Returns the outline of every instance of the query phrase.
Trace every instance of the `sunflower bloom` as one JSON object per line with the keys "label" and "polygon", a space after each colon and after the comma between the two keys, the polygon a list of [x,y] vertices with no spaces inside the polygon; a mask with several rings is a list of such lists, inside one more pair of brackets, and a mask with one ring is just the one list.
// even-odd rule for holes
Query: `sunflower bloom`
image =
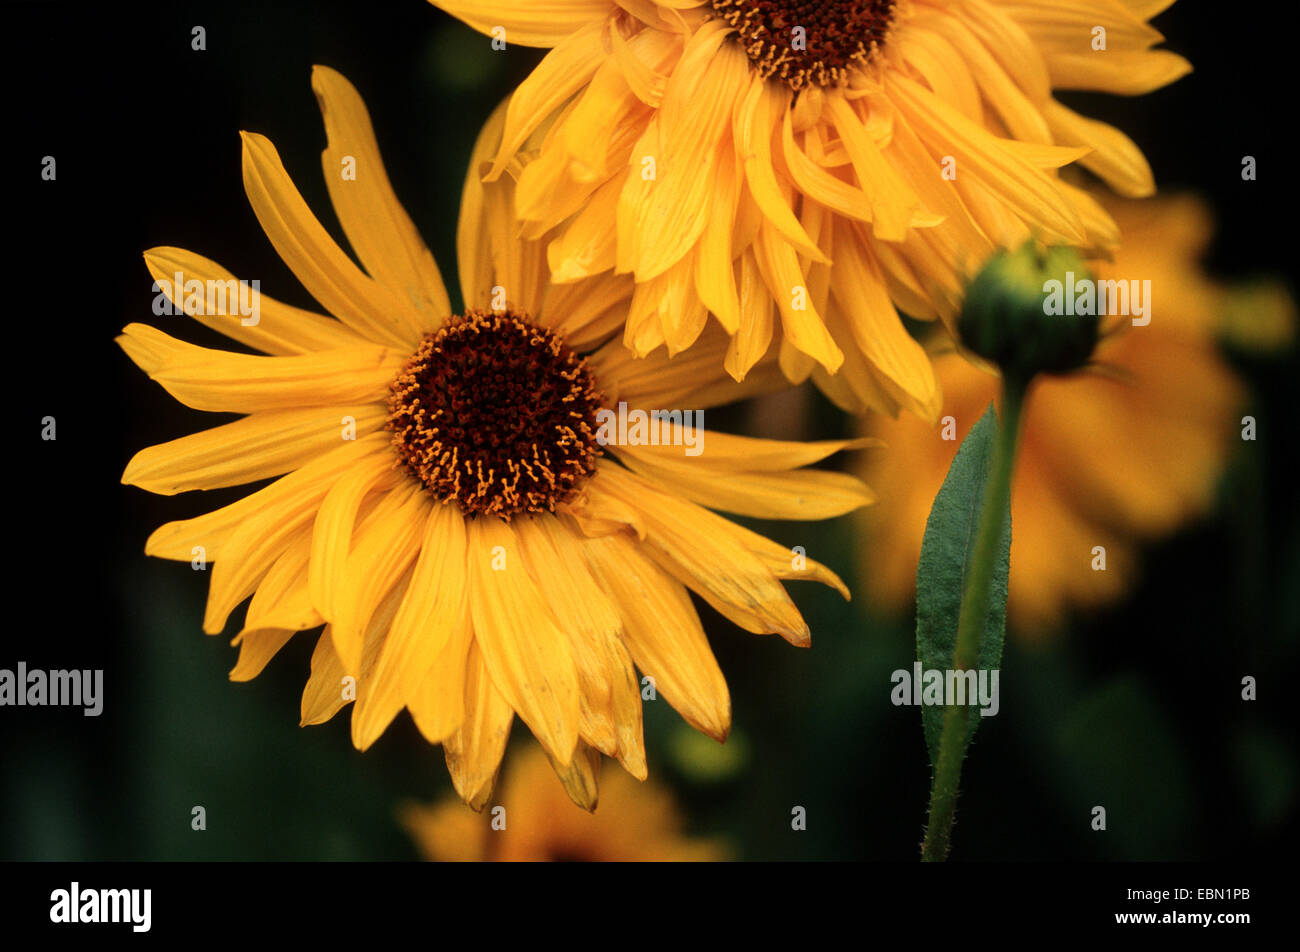
{"label": "sunflower bloom", "polygon": [[[1223,316],[1232,310],[1233,291],[1209,280],[1198,264],[1211,233],[1209,214],[1198,200],[1182,197],[1141,202],[1107,202],[1126,238],[1111,264],[1097,264],[1098,279],[1150,279],[1150,324],[1135,327],[1127,317],[1105,335],[1095,355],[1098,371],[1037,379],[1027,402],[1012,491],[1012,543],[1008,609],[1012,624],[1030,635],[1058,625],[1069,607],[1093,607],[1119,597],[1137,576],[1139,544],[1174,531],[1207,509],[1232,447],[1240,441],[1244,387],[1216,350]],[[949,434],[915,419],[873,421],[869,429],[891,447],[889,459],[873,460],[865,469],[882,500],[862,522],[867,531],[861,566],[862,583],[874,601],[900,609],[911,599],[927,514],[960,442],[1000,390],[998,378],[951,351],[935,359],[944,394],[943,420],[953,428]],[[1286,297],[1256,298],[1252,316],[1266,336],[1279,341],[1294,320],[1294,307]],[[867,550],[891,553],[887,559],[870,558]]]}
{"label": "sunflower bloom", "polygon": [[[1014,247],[1033,236],[1103,254],[1116,244],[1116,225],[1091,197],[1060,180],[1056,169],[1078,161],[1127,197],[1152,193],[1152,173],[1137,146],[1120,131],[1076,113],[1053,98],[1054,88],[1141,94],[1171,82],[1191,69],[1180,56],[1151,48],[1163,38],[1145,22],[1169,3],[1109,0],[1056,3],[1015,0],[661,0],[433,0],[436,6],[508,43],[552,48],[511,99],[501,148],[486,175],[491,180],[521,160],[517,202],[529,236],[555,230],[546,251],[553,278],[562,282],[607,272],[630,273],[636,282],[624,340],[639,355],[665,344],[675,354],[697,341],[711,313],[731,339],[724,366],[739,381],[770,349],[779,318],[779,365],[793,383],[811,376],[841,407],[936,415],[941,396],[927,354],[906,332],[898,314],[952,323],[969,270],[997,247]],[[538,129],[546,133],[538,148],[528,141]]]}
{"label": "sunflower bloom", "polygon": [[504,808],[504,829],[493,829],[486,817],[467,812],[455,799],[429,805],[409,805],[402,809],[400,818],[426,859],[445,862],[643,861],[648,862],[695,862],[727,859],[727,851],[721,842],[684,836],[679,811],[670,792],[651,781],[638,785],[624,772],[615,773],[602,783],[600,810],[590,815],[574,808],[554,776],[545,755],[534,747],[511,759],[497,800]]}
{"label": "sunflower bloom", "polygon": [[[861,441],[795,444],[697,432],[699,455],[684,456],[685,424],[665,418],[659,444],[603,445],[602,412],[616,408],[705,408],[742,392],[714,366],[727,343],[723,335],[690,358],[635,360],[616,338],[632,288],[624,277],[553,287],[542,264],[544,245],[515,239],[511,178],[483,187],[477,169],[499,144],[503,112],[484,128],[465,188],[457,242],[465,312],[454,315],[439,270],[387,183],[365,104],[341,75],[317,66],[312,77],[329,138],[323,161],[333,207],[364,272],[337,246],[305,204],[266,137],[243,134],[243,174],[248,199],[271,244],[330,317],[260,298],[260,319],[252,323],[202,307],[201,296],[172,292],[184,311],[262,355],[198,348],[144,324],[130,324],[117,339],[130,358],[173,396],[194,409],[247,414],[239,420],[141,451],[129,462],[122,480],[162,495],[280,478],[223,509],[158,528],[145,545],[151,556],[212,564],[204,630],[221,633],[232,610],[251,595],[232,679],[252,679],[295,632],[322,626],[302,704],[303,724],[324,722],[352,700],[352,741],[368,748],[404,707],[428,741],[442,745],[458,793],[477,808],[489,795],[515,714],[535,733],[574,800],[595,807],[595,764],[603,753],[645,778],[638,668],[691,725],[722,741],[730,728],[730,699],[687,589],[747,630],[807,645],[810,631],[779,580],[811,577],[848,593],[835,574],[715,514],[712,508],[768,518],[824,518],[849,511],[873,499],[856,477],[800,468]],[[159,247],[144,256],[156,280],[234,282],[218,264],[187,251]]]}

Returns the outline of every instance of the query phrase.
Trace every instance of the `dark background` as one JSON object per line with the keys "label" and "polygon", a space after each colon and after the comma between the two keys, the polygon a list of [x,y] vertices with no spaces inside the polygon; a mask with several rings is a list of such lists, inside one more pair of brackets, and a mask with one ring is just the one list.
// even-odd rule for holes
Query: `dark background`
{"label": "dark background", "polygon": [[[17,434],[9,445],[5,584],[9,609],[0,668],[104,668],[106,704],[98,719],[69,708],[0,708],[0,859],[340,859],[415,858],[392,813],[400,800],[439,797],[450,789],[440,750],[425,745],[405,716],[364,756],[350,746],[346,712],[323,727],[298,728],[298,705],[313,638],[301,635],[251,684],[230,684],[230,639],[201,634],[207,576],[142,554],[152,528],[230,502],[246,489],[160,498],[118,483],[134,451],[222,421],[179,406],[131,364],[112,341],[125,323],[145,320],[196,343],[229,345],[191,320],[154,317],[143,249],[173,244],[208,256],[287,303],[315,307],[263,236],[242,194],[238,129],[268,134],[310,206],[339,238],[319,168],[324,135],[309,80],[312,63],[330,65],[353,81],[368,103],[392,183],[455,288],[454,230],[462,178],[477,127],[542,54],[516,46],[505,53],[421,0],[3,5],[7,371],[2,375]],[[1273,360],[1236,358],[1251,383],[1262,436],[1229,469],[1214,516],[1147,551],[1142,584],[1129,599],[1034,648],[1012,637],[1003,666],[1002,715],[981,731],[965,771],[955,859],[1193,859],[1277,856],[1294,835],[1299,777],[1294,702],[1300,622],[1300,537],[1293,469],[1298,362],[1294,351]],[[911,619],[877,618],[827,592],[796,584],[793,594],[814,628],[813,651],[743,634],[705,610],[711,637],[732,691],[736,730],[725,749],[697,739],[663,703],[646,706],[651,776],[676,788],[693,833],[726,836],[742,858],[915,859],[930,777],[918,717],[888,704],[888,674],[913,658]],[[1293,44],[1289,31],[1251,9],[1184,0],[1154,22],[1197,70],[1174,86],[1145,97],[1062,96],[1088,114],[1120,124],[1146,151],[1162,188],[1194,188],[1211,201],[1220,224],[1209,265],[1220,276],[1294,275]],[[846,518],[824,526],[765,526],[778,541],[807,545],[851,581],[854,525]],[[829,436],[849,424],[819,402],[815,427]],[[1090,831],[1089,809],[1107,805],[1109,831]],[[1259,678],[1259,700],[1240,701],[1240,678]],[[808,831],[790,831],[790,808],[808,807]],[[1240,160],[1257,156],[1259,181],[1241,182]],[[191,806],[207,808],[207,832],[190,831]],[[58,441],[41,441],[39,420],[57,418]],[[44,155],[57,158],[57,181],[40,180]],[[191,50],[192,26],[206,27],[206,51]],[[712,422],[743,423],[739,411]]]}

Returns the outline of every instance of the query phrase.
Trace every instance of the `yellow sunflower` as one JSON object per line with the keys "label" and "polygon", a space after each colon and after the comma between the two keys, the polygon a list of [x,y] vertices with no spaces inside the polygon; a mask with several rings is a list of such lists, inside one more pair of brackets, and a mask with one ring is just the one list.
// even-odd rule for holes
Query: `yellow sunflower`
{"label": "yellow sunflower", "polygon": [[[1170,533],[1207,509],[1231,449],[1241,441],[1243,386],[1215,348],[1223,316],[1233,312],[1233,291],[1209,279],[1198,264],[1211,235],[1210,216],[1201,201],[1186,196],[1137,202],[1107,201],[1126,238],[1111,264],[1096,263],[1099,279],[1150,279],[1149,324],[1135,327],[1129,317],[1112,326],[1096,353],[1097,371],[1037,380],[1028,399],[1012,489],[1012,543],[1008,609],[1013,625],[1029,635],[1057,626],[1070,606],[1089,607],[1117,598],[1136,579],[1139,543]],[[950,351],[935,360],[944,395],[943,418],[938,428],[912,418],[873,421],[868,429],[887,443],[891,452],[864,468],[882,500],[862,522],[866,531],[860,566],[862,584],[874,601],[901,609],[911,600],[927,514],[961,440],[999,393],[998,378]],[[1260,335],[1279,343],[1294,320],[1294,306],[1286,295],[1252,293],[1252,321]]]}
{"label": "yellow sunflower", "polygon": [[248,414],[234,422],[143,450],[127,465],[123,481],[163,495],[280,478],[225,508],[158,528],[145,545],[147,554],[212,566],[204,630],[219,634],[233,609],[251,595],[232,679],[251,679],[297,631],[322,626],[302,704],[303,724],[323,722],[353,699],[352,740],[366,749],[405,706],[428,741],[442,744],[456,788],[475,807],[488,797],[516,713],[540,740],[575,801],[595,805],[594,751],[616,758],[636,777],[646,776],[637,667],[690,724],[722,741],[730,726],[730,697],[687,590],[743,628],[807,646],[810,631],[779,580],[810,577],[848,593],[833,572],[711,512],[715,509],[768,518],[824,518],[872,501],[866,486],[846,474],[800,469],[862,440],[799,444],[709,433],[683,416],[659,419],[657,443],[628,424],[623,446],[601,436],[614,413],[701,411],[742,391],[718,369],[725,336],[682,358],[635,360],[614,337],[626,310],[631,282],[611,276],[562,287],[548,283],[542,243],[515,240],[511,177],[484,187],[478,166],[498,148],[504,116],[500,109],[479,138],[463,196],[457,246],[466,313],[453,315],[439,270],[389,186],[363,101],[343,76],[318,66],[312,75],[329,139],[322,158],[332,204],[364,272],[337,246],[305,204],[266,137],[243,133],[244,186],[256,216],[281,257],[332,318],[261,297],[258,320],[213,312],[194,288],[234,279],[213,261],[172,247],[146,252],[147,267],[187,313],[263,355],[203,349],[142,324],[130,324],[117,340],[132,360],[176,398],[194,409]]}
{"label": "yellow sunflower", "polygon": [[601,783],[601,809],[590,815],[570,805],[543,752],[533,747],[510,760],[497,802],[503,810],[490,818],[469,813],[455,799],[431,805],[410,805],[402,809],[400,817],[426,859],[445,862],[628,861],[692,862],[726,860],[728,853],[721,841],[692,838],[683,834],[680,815],[671,792],[650,781],[640,785],[624,772],[613,774]]}
{"label": "yellow sunflower", "polygon": [[[1163,38],[1147,23],[1169,0],[578,0],[431,0],[498,42],[552,48],[511,98],[502,144],[486,176],[493,180],[519,159],[518,212],[532,238],[555,229],[546,254],[554,279],[562,282],[607,272],[632,274],[637,282],[624,340],[639,355],[664,344],[675,354],[699,339],[710,312],[731,338],[725,368],[740,380],[768,351],[780,316],[779,364],[791,382],[810,376],[845,409],[910,410],[933,419],[941,397],[927,355],[906,332],[897,313],[952,322],[968,272],[996,247],[1015,247],[1032,235],[1102,253],[1116,244],[1115,224],[1090,196],[1061,181],[1055,170],[1077,160],[1127,197],[1152,193],[1152,173],[1137,146],[1119,130],[1078,114],[1052,97],[1054,88],[1141,94],[1177,79],[1191,68],[1184,58],[1151,48]],[[528,141],[538,129],[546,134],[538,147]]]}

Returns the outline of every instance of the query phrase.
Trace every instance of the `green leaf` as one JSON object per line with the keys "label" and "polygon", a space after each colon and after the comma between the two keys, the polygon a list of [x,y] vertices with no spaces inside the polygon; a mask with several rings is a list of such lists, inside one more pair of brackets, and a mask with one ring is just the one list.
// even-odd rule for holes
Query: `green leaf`
{"label": "green leaf", "polygon": [[[963,441],[937,494],[927,520],[917,573],[917,657],[924,670],[952,670],[964,584],[969,570],[986,483],[990,475],[999,425],[992,403]],[[999,669],[1004,639],[1011,531],[1009,502],[1002,500],[1007,516],[997,550],[987,616],[980,638],[977,668],[990,671]],[[924,732],[932,763],[936,764],[946,706],[924,705],[921,709]],[[966,745],[983,719],[977,705],[969,712]],[[913,684],[913,692],[920,692],[921,684]]]}

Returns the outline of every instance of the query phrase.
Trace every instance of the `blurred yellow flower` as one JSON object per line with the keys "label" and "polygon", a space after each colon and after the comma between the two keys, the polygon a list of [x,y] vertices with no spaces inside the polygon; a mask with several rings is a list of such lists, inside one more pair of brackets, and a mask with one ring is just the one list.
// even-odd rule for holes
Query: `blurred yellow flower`
{"label": "blurred yellow flower", "polygon": [[[1207,509],[1229,453],[1241,439],[1243,386],[1216,350],[1224,316],[1235,311],[1234,292],[1208,278],[1199,263],[1212,231],[1209,213],[1199,200],[1185,196],[1137,202],[1107,201],[1125,238],[1112,263],[1095,265],[1098,279],[1151,280],[1150,324],[1135,327],[1128,317],[1112,323],[1096,354],[1097,369],[1062,377],[1040,377],[1029,395],[1012,489],[1012,546],[1008,612],[1012,624],[1028,634],[1055,626],[1069,606],[1090,607],[1119,597],[1136,578],[1139,543],[1167,534]],[[935,359],[945,399],[939,427],[913,418],[871,421],[867,429],[889,447],[865,466],[882,500],[863,520],[867,541],[861,548],[859,577],[872,600],[901,609],[914,594],[916,569],[927,514],[961,440],[999,392],[998,378],[951,351]],[[1294,321],[1294,304],[1277,291],[1255,295],[1254,320],[1268,339],[1277,342]],[[1237,317],[1233,334],[1246,336]]]}
{"label": "blurred yellow flower", "polygon": [[[504,812],[475,815],[453,799],[429,806],[410,805],[401,810],[401,819],[426,859],[440,861],[711,861],[726,859],[729,852],[721,842],[684,836],[679,813],[670,791],[650,781],[639,783],[623,772],[604,779],[600,795],[601,809],[589,815],[570,804],[542,752],[533,747],[510,760],[498,801]],[[504,829],[492,829],[493,822],[504,825]]]}
{"label": "blurred yellow flower", "polygon": [[[768,352],[780,314],[779,364],[792,382],[811,376],[841,407],[936,415],[940,395],[928,356],[906,331],[895,308],[919,319],[953,320],[968,271],[997,247],[1016,247],[1031,235],[1104,253],[1118,240],[1114,223],[1089,195],[1059,180],[1056,169],[1078,161],[1126,196],[1145,196],[1155,187],[1139,148],[1122,132],[1072,111],[1052,97],[1054,88],[1140,95],[1176,80],[1191,68],[1183,57],[1152,48],[1164,38],[1146,22],[1171,1],[869,0],[431,0],[499,43],[552,48],[510,100],[503,143],[487,177],[493,179],[519,160],[519,213],[530,236],[557,229],[547,259],[557,282],[609,272],[633,274],[637,282],[624,339],[636,353],[685,350],[701,336],[710,313],[732,338],[725,366],[739,380]],[[546,135],[536,148],[527,141],[539,130]]]}
{"label": "blurred yellow flower", "polygon": [[[237,284],[218,264],[168,247],[145,254],[151,272],[186,313],[269,357],[201,348],[137,323],[117,339],[130,358],[175,397],[195,409],[248,414],[240,420],[139,452],[127,466],[122,481],[162,494],[280,479],[223,509],[158,528],[145,544],[148,555],[213,566],[204,630],[219,634],[236,606],[251,596],[233,680],[253,678],[296,632],[322,626],[302,704],[303,724],[322,723],[353,700],[352,738],[360,750],[370,746],[405,707],[429,742],[442,744],[456,789],[473,806],[487,800],[516,713],[542,742],[575,802],[594,806],[599,751],[645,778],[639,669],[690,724],[721,742],[730,728],[730,696],[687,590],[745,629],[808,645],[809,629],[780,580],[815,579],[849,593],[832,571],[712,512],[711,508],[759,517],[815,519],[842,514],[871,501],[869,490],[851,475],[803,468],[861,440],[792,444],[705,431],[697,412],[745,392],[720,370],[723,335],[684,358],[635,360],[612,334],[621,326],[632,282],[611,276],[560,288],[547,281],[541,242],[517,240],[510,177],[482,185],[478,168],[500,143],[503,109],[489,122],[477,144],[463,198],[457,249],[466,313],[454,316],[438,268],[389,186],[363,101],[342,75],[318,66],[312,76],[329,137],[322,161],[333,206],[366,274],[337,246],[306,205],[266,137],[244,133],[243,166],[247,195],[271,243],[332,318],[259,297],[255,321],[208,309],[190,282]],[[647,408],[678,414],[645,431]],[[602,428],[640,412],[620,438]]]}

